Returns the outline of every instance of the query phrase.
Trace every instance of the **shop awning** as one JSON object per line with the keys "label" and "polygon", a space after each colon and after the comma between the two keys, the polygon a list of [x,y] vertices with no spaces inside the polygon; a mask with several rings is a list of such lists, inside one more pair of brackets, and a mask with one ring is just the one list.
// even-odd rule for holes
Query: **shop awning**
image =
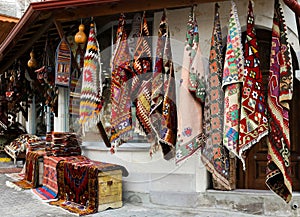
{"label": "shop awning", "polygon": [[[25,13],[20,20],[14,27],[4,41],[0,45],[0,74],[4,73],[15,61],[17,59],[28,60],[30,52],[32,48],[39,53],[43,51],[46,39],[47,38],[58,44],[62,33],[72,31],[76,32],[81,19],[85,18],[94,17],[98,21],[104,25],[111,20],[116,20],[119,14],[122,13],[136,12],[146,10],[157,10],[165,8],[173,8],[189,6],[196,4],[211,2],[218,2],[213,0],[183,0],[181,1],[175,0],[107,0],[55,0],[49,1],[31,3]],[[62,30],[59,33],[58,29]]]}

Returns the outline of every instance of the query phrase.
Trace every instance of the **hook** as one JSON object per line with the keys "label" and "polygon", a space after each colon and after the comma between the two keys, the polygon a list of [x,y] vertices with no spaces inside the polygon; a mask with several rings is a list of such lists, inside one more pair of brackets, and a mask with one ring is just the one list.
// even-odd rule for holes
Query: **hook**
{"label": "hook", "polygon": [[195,20],[195,9],[197,6],[197,4],[193,4],[192,9],[192,19]]}
{"label": "hook", "polygon": [[164,16],[168,15],[167,14],[167,9],[165,7],[163,11]]}

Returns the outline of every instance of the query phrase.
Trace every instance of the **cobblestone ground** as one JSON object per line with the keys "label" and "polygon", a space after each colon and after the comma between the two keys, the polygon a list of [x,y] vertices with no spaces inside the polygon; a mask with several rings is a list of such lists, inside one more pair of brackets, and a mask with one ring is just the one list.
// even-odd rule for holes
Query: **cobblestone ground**
{"label": "cobblestone ground", "polygon": [[[0,216],[3,217],[66,217],[77,216],[74,214],[72,214],[61,208],[54,206],[49,205],[39,199],[29,190],[25,190],[19,191],[6,185],[6,181],[10,181],[12,179],[3,174],[0,174]],[[228,216],[232,217],[253,216],[243,214],[222,212],[215,210],[202,210],[184,209],[167,207],[147,206],[125,203],[123,207],[118,209],[111,209],[96,213],[88,216],[99,217],[217,217]]]}
{"label": "cobblestone ground", "polygon": [[[0,216],[3,217],[67,217],[76,216],[76,215],[56,206],[49,205],[39,199],[29,190],[17,190],[6,185],[6,181],[11,181],[13,180],[4,174],[0,174]],[[124,203],[123,207],[118,209],[110,209],[87,216],[100,217],[221,217],[225,216],[236,217],[245,217],[252,216],[254,215],[249,215],[237,213],[221,212],[217,210],[205,210],[199,209],[199,210],[157,206],[151,205],[136,204]],[[13,162],[6,163],[0,162],[0,168],[14,167]]]}

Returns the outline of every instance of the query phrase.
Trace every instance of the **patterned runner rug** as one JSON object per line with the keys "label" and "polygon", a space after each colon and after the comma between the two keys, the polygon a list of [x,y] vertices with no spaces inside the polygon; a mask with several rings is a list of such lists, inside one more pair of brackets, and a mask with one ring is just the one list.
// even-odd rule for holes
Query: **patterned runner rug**
{"label": "patterned runner rug", "polygon": [[24,179],[17,181],[15,181],[12,183],[23,189],[29,189],[37,187],[38,183],[39,172],[39,168],[38,164],[39,158],[42,158],[45,153],[43,150],[38,150],[40,151],[36,151],[28,152],[26,158],[26,164],[25,175]]}
{"label": "patterned runner rug", "polygon": [[0,174],[10,174],[17,173],[21,172],[22,168],[16,167],[13,167],[9,168],[0,168]]}
{"label": "patterned runner rug", "polygon": [[75,160],[76,161],[83,160],[87,160],[87,158],[83,156],[60,157],[51,156],[44,156],[44,164],[43,183],[42,181],[43,186],[32,190],[33,193],[39,198],[43,200],[52,200],[56,198],[57,196],[58,191],[57,178],[57,164],[61,161],[71,161]]}
{"label": "patterned runner rug", "polygon": [[69,162],[65,161],[61,161],[58,163],[57,170],[58,184],[59,188],[58,195],[58,200],[50,202],[51,205],[59,206],[71,212],[76,213],[80,215],[86,215],[98,212],[98,171],[107,171],[119,169],[125,170],[122,166],[106,163],[89,160],[85,161]]}

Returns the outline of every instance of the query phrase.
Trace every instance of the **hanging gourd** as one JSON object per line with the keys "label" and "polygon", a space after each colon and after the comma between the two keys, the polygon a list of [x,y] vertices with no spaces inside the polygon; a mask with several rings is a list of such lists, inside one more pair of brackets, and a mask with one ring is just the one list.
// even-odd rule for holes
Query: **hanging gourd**
{"label": "hanging gourd", "polygon": [[85,44],[87,40],[87,37],[85,33],[84,32],[85,27],[84,24],[80,24],[79,27],[79,32],[76,33],[75,38],[75,42],[78,44]]}
{"label": "hanging gourd", "polygon": [[27,64],[29,68],[36,68],[37,66],[37,62],[35,58],[34,59],[34,54],[33,49],[30,53],[30,58]]}

